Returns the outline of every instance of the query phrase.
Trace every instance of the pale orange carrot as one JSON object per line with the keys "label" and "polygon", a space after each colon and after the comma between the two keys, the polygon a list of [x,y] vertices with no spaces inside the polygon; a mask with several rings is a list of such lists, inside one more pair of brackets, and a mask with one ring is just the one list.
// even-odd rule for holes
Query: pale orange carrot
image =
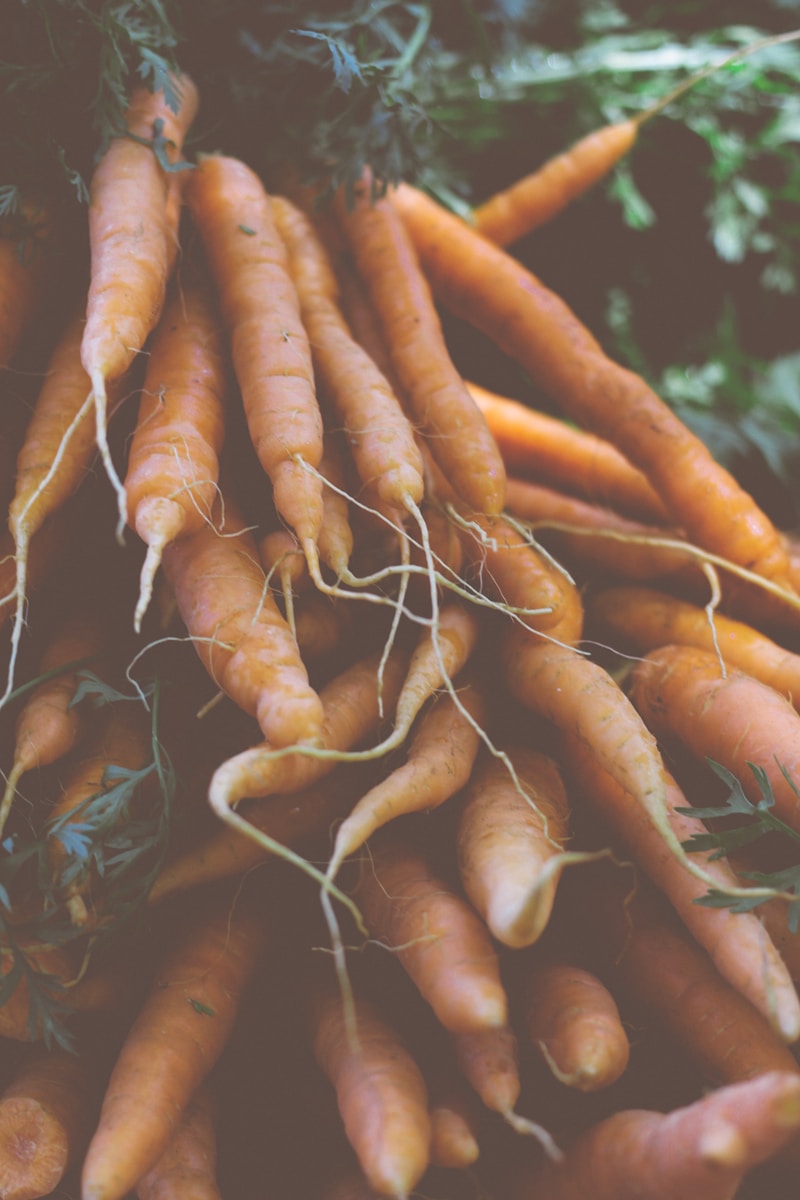
{"label": "pale orange carrot", "polygon": [[209,1086],[201,1086],[184,1111],[180,1122],[166,1150],[159,1160],[138,1182],[135,1189],[137,1200],[223,1200],[216,1181],[216,1105]]}
{"label": "pale orange carrot", "polygon": [[8,366],[42,298],[47,269],[47,243],[49,236],[48,220],[43,207],[28,200],[22,203],[19,212],[0,221],[0,370]]}

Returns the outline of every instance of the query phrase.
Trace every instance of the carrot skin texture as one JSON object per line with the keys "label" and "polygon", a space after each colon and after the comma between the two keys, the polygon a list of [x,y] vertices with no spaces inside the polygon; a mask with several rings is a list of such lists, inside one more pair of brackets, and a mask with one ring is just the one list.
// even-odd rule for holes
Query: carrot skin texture
{"label": "carrot skin texture", "polygon": [[596,976],[580,967],[566,962],[544,961],[531,963],[524,974],[524,1020],[526,1036],[539,1050],[553,1073],[560,1082],[584,1092],[594,1091],[614,1083],[624,1072],[629,1060],[629,1043],[613,996]]}
{"label": "carrot skin texture", "polygon": [[230,335],[234,368],[240,387],[251,439],[262,467],[273,484],[275,507],[302,542],[316,543],[322,520],[322,484],[303,464],[318,469],[322,455],[322,419],[316,397],[310,346],[301,318],[296,290],[289,275],[286,251],[275,226],[270,200],[256,174],[237,159],[218,156],[204,158],[187,185],[187,199],[192,216],[200,232],[218,289],[224,321]]}
{"label": "carrot skin texture", "polygon": [[216,1146],[215,1105],[209,1087],[201,1086],[188,1105],[168,1147],[157,1163],[136,1185],[136,1200],[223,1200],[216,1182]]}
{"label": "carrot skin texture", "polygon": [[472,1108],[463,1097],[455,1093],[449,1093],[436,1097],[431,1108],[431,1165],[456,1169],[463,1169],[470,1166],[479,1158],[478,1125]]}
{"label": "carrot skin texture", "polygon": [[234,1024],[241,997],[267,940],[263,920],[240,904],[232,906],[228,902],[200,914],[166,960],[120,1052],[108,1084],[98,1125],[85,1159],[82,1178],[82,1200],[121,1200],[164,1153],[186,1106],[224,1048]]}
{"label": "carrot skin texture", "polygon": [[777,531],[759,508],[641,378],[608,359],[592,335],[561,300],[509,256],[419,192],[403,184],[391,193],[436,296],[453,311],[483,330],[526,369],[532,376],[578,423],[617,446],[647,477],[678,524],[699,544],[790,589],[787,557]]}
{"label": "carrot skin texture", "polygon": [[358,1047],[350,1044],[340,995],[330,987],[319,991],[312,1003],[312,1033],[315,1058],[336,1090],[338,1104],[348,1138],[357,1155],[367,1181],[380,1195],[405,1197],[410,1194],[426,1170],[429,1161],[431,1136],[427,1091],[421,1072],[394,1031],[371,1005],[357,998],[355,1013]]}
{"label": "carrot skin texture", "polygon": [[513,1112],[521,1091],[517,1037],[509,1024],[498,1027],[471,1033],[457,1034],[453,1040],[459,1066],[470,1085],[486,1107],[505,1116]]}
{"label": "carrot skin texture", "polygon": [[509,606],[530,611],[519,614],[519,619],[530,629],[550,632],[564,617],[569,607],[575,604],[574,585],[547,560],[518,530],[502,518],[492,522],[476,520],[487,540],[480,540],[474,530],[463,531],[462,544],[470,579],[475,578],[480,589]]}
{"label": "carrot skin texture", "polygon": [[386,844],[374,852],[353,894],[371,933],[393,951],[444,1027],[454,1033],[473,1032],[503,1025],[507,1018],[507,1000],[500,977],[497,956],[485,927],[469,906],[436,877],[423,856],[401,845]]}
{"label": "carrot skin texture", "polygon": [[506,246],[545,224],[606,175],[618,161],[633,148],[638,134],[638,124],[631,119],[604,126],[581,138],[567,150],[554,156],[537,169],[482,203],[473,212],[474,228],[497,246]]}
{"label": "carrot skin texture", "polygon": [[687,1106],[667,1114],[638,1110],[621,1111],[591,1128],[570,1151],[563,1165],[548,1165],[521,1180],[513,1192],[513,1200],[582,1200],[589,1195],[595,1200],[683,1200],[692,1195],[707,1200],[733,1200],[745,1172],[769,1158],[791,1140],[800,1126],[800,1078],[793,1074],[772,1071],[764,1076],[720,1089]]}

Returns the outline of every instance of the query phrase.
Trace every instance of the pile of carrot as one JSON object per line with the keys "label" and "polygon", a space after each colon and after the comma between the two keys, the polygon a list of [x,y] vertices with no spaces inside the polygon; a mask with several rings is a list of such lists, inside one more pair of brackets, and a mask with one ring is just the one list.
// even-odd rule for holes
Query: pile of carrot
{"label": "pile of carrot", "polygon": [[[800,1156],[800,950],[792,905],[793,835],[800,835],[800,574],[788,540],[641,378],[611,360],[566,304],[502,248],[579,196],[633,146],[638,125],[609,126],[463,221],[406,184],[384,195],[366,175],[351,207],[340,196],[326,210],[296,183],[277,195],[242,161],[222,154],[183,161],[198,91],[183,77],[178,111],[142,87],[132,95],[127,128],[98,163],[91,191],[89,287],[53,304],[59,231],[37,202],[37,253],[19,262],[9,229],[0,241],[0,362],[21,393],[0,420],[12,481],[0,573],[2,798],[0,813],[0,1194],[7,1200],[80,1194],[82,1200],[188,1200],[275,1195],[347,1200],[418,1195],[611,1200],[777,1196]],[[442,331],[440,309],[456,313],[517,360],[564,414],[548,417],[463,379]],[[785,835],[715,853],[693,808],[725,795],[716,762],[757,806],[767,783]]]}

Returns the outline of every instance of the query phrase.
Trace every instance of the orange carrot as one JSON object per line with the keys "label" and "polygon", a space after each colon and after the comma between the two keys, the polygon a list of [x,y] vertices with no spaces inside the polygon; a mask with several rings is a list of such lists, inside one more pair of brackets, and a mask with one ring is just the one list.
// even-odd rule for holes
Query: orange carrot
{"label": "orange carrot", "polygon": [[47,268],[45,244],[50,234],[44,209],[28,200],[21,207],[21,211],[12,218],[4,218],[0,223],[0,370],[8,366],[41,299]]}
{"label": "orange carrot", "polygon": [[142,568],[140,594],[133,622],[138,632],[152,593],[152,584],[165,545],[179,536],[194,532],[210,519],[218,478],[218,459],[224,436],[223,396],[225,381],[222,344],[213,310],[202,288],[190,282],[171,293],[151,342],[136,430],[131,441],[125,483],[129,521],[149,548]]}
{"label": "orange carrot", "polygon": [[478,1125],[475,1113],[467,1098],[457,1090],[439,1092],[433,1099],[430,1114],[432,1135],[431,1146],[431,1165],[455,1169],[463,1169],[472,1165],[479,1158]]}
{"label": "orange carrot", "polygon": [[477,641],[478,627],[475,611],[459,603],[449,603],[441,607],[436,623],[421,636],[412,656],[395,711],[394,728],[391,738],[392,744],[402,744],[413,722],[427,699],[449,679],[454,678],[467,662]]}
{"label": "orange carrot", "polygon": [[786,554],[776,530],[754,501],[712,457],[706,448],[639,377],[608,359],[590,332],[577,319],[569,308],[522,266],[421,193],[403,184],[393,194],[393,201],[411,237],[434,293],[449,308],[484,331],[528,370],[537,384],[562,404],[567,414],[601,437],[607,438],[643,471],[673,517],[700,546],[762,575],[791,592]]}
{"label": "orange carrot", "polygon": [[326,432],[323,444],[323,455],[320,463],[319,470],[324,482],[322,500],[323,510],[318,542],[319,557],[334,573],[338,580],[347,573],[354,540],[349,514],[349,502],[346,492],[346,477],[343,448],[332,432]]}
{"label": "orange carrot", "polygon": [[620,1111],[591,1128],[570,1151],[563,1165],[548,1164],[527,1174],[513,1192],[513,1200],[536,1196],[538,1200],[582,1200],[589,1195],[595,1200],[680,1200],[689,1196],[712,1200],[732,1200],[746,1172],[769,1158],[794,1137],[800,1127],[800,1079],[794,1073],[774,1072],[720,1089],[685,1107],[667,1114],[638,1110]]}
{"label": "orange carrot", "polygon": [[[311,688],[295,639],[269,591],[253,537],[230,500],[223,505],[217,499],[212,510],[212,520],[197,531],[165,546],[163,563],[180,612],[200,658],[212,679],[245,711],[256,717],[265,736],[277,747],[319,740],[323,709],[317,693]],[[219,515],[224,511],[224,526]]]}
{"label": "orange carrot", "polygon": [[774,792],[774,814],[800,831],[800,800],[776,764],[800,781],[800,715],[773,688],[731,667],[724,676],[717,656],[694,647],[666,646],[645,657],[634,669],[631,679],[631,697],[647,723],[660,735],[669,735],[689,747],[696,756],[717,762],[733,773],[754,802],[760,800],[760,791],[747,764],[752,763],[764,770]]}
{"label": "orange carrot", "polygon": [[70,1164],[75,1162],[91,1131],[93,1090],[86,1054],[55,1047],[36,1046],[29,1051],[0,1097],[0,1192],[5,1200],[33,1200],[50,1195],[57,1187]]}
{"label": "orange carrot", "polygon": [[352,893],[373,936],[394,952],[444,1027],[455,1033],[472,1032],[505,1024],[508,1004],[500,978],[497,957],[486,929],[467,904],[438,877],[422,855],[401,844],[387,843],[373,853],[369,862],[364,865],[358,885]]}
{"label": "orange carrot", "polygon": [[629,463],[610,443],[569,425],[563,421],[538,412],[519,402],[499,395],[469,381],[468,389],[483,413],[503,455],[507,471],[578,495],[586,500],[610,507],[630,517],[656,522],[669,520],[664,505],[643,474]]}
{"label": "orange carrot", "polygon": [[141,87],[134,89],[124,120],[127,135],[113,138],[94,170],[90,184],[89,225],[91,262],[90,286],[81,349],[82,363],[91,383],[96,413],[96,437],[106,470],[117,492],[121,524],[126,521],[125,494],[111,459],[106,436],[106,384],[124,374],[159,319],[177,246],[177,208],[168,176],[150,143],[160,135],[172,166],[180,156],[185,135],[196,113],[198,100],[195,86],[185,75],[170,82],[180,99],[177,112],[170,107],[166,93]]}
{"label": "orange carrot", "polygon": [[336,213],[353,251],[360,274],[368,286],[386,336],[387,346],[414,420],[428,440],[431,452],[459,496],[474,510],[495,517],[503,510],[505,491],[505,473],[500,454],[484,420],[449,358],[430,290],[416,260],[412,246],[388,199],[373,200],[365,186],[349,212],[341,196]]}
{"label": "orange carrot", "polygon": [[155,1165],[136,1184],[136,1200],[222,1200],[216,1181],[216,1150],[215,1105],[210,1088],[201,1085],[184,1111],[180,1122],[165,1152]]}
{"label": "orange carrot", "polygon": [[357,851],[375,831],[399,815],[435,809],[467,783],[478,750],[479,736],[476,726],[484,724],[486,709],[484,698],[473,684],[459,687],[459,705],[449,693],[441,694],[422,715],[410,744],[406,762],[387,775],[359,800],[337,831],[334,849],[327,872],[330,878],[335,877],[343,860]]}
{"label": "orange carrot", "polygon": [[264,471],[273,483],[275,508],[297,535],[303,547],[316,545],[322,518],[322,483],[308,468],[318,469],[322,453],[322,420],[316,397],[310,347],[300,314],[299,301],[288,271],[287,253],[276,229],[270,201],[257,176],[246,165],[233,158],[207,156],[193,173],[187,187],[187,199],[193,219],[200,231],[219,292],[221,308],[231,340],[234,367],[242,395],[252,442]]}
{"label": "orange carrot", "polygon": [[85,1200],[120,1200],[159,1160],[175,1133],[182,1114],[196,1090],[211,1069],[231,1034],[242,995],[267,939],[263,920],[240,900],[233,905],[226,897],[208,910],[200,910],[159,969],[150,992],[123,1045],[109,1080],[98,1125],[84,1161],[81,1193]]}
{"label": "orange carrot", "polygon": [[599,624],[603,636],[612,637],[615,645],[628,652],[643,654],[668,644],[688,645],[721,655],[724,662],[762,681],[781,693],[796,706],[800,703],[800,656],[784,648],[750,626],[719,613],[713,614],[713,623],[704,609],[668,594],[649,589],[620,587],[605,589],[591,597],[591,615]]}
{"label": "orange carrot", "polygon": [[529,945],[539,938],[549,919],[565,857],[562,851],[568,836],[568,802],[556,764],[545,756],[521,746],[506,750],[520,784],[513,779],[505,762],[484,753],[460,802],[456,840],[459,870],[464,891],[496,939],[514,949]]}
{"label": "orange carrot", "polygon": [[426,1087],[421,1072],[398,1037],[376,1009],[362,999],[356,999],[355,1010],[358,1043],[355,1047],[350,1039],[342,1001],[335,985],[316,985],[311,1008],[313,1044],[316,1060],[335,1088],[345,1131],[371,1187],[382,1195],[407,1198],[429,1166],[431,1131]]}
{"label": "orange carrot", "polygon": [[585,1092],[594,1091],[612,1084],[621,1076],[628,1064],[629,1043],[613,996],[597,977],[583,968],[565,961],[531,959],[527,964],[521,984],[525,1034],[530,1043],[537,1047],[552,1072],[561,1083]]}

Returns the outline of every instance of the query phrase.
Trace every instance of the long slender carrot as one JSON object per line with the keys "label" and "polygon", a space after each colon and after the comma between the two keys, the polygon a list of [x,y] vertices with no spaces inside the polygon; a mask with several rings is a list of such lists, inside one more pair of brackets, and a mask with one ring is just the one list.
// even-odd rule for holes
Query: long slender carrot
{"label": "long slender carrot", "polygon": [[152,592],[152,584],[165,545],[179,536],[196,531],[204,521],[210,521],[219,473],[218,458],[224,438],[224,397],[225,375],[222,342],[214,313],[204,289],[190,281],[172,291],[152,338],[136,428],[130,444],[125,485],[129,520],[148,548],[141,575],[140,593],[133,622],[138,632]]}
{"label": "long slender carrot", "polygon": [[209,1086],[201,1086],[187,1106],[169,1145],[159,1160],[138,1182],[135,1189],[137,1200],[223,1200],[216,1181],[216,1105]]}
{"label": "long slender carrot", "polygon": [[195,532],[165,546],[163,564],[181,615],[207,672],[242,709],[256,717],[265,736],[277,747],[319,741],[323,709],[317,693],[312,689],[293,634],[276,605],[259,562],[256,542],[233,504],[226,499],[224,509],[218,498],[213,505],[212,518]]}
{"label": "long slender carrot", "polygon": [[365,186],[350,211],[340,196],[337,215],[355,256],[359,272],[366,283],[385,332],[387,346],[414,420],[426,437],[432,453],[457,493],[473,510],[493,517],[502,511],[505,494],[505,472],[500,454],[483,418],[452,363],[444,343],[441,327],[428,287],[407,236],[388,199],[372,200]]}
{"label": "long slender carrot", "polygon": [[231,341],[234,368],[240,386],[252,442],[263,469],[273,483],[275,508],[306,547],[316,544],[322,517],[322,485],[315,472],[322,456],[322,420],[316,397],[308,337],[301,318],[298,297],[288,271],[287,253],[276,229],[270,200],[256,174],[237,159],[216,156],[203,159],[187,185],[187,199],[192,217],[200,231],[219,291],[221,308]]}
{"label": "long slender carrot", "polygon": [[645,477],[611,444],[562,421],[468,381],[468,389],[483,413],[500,449],[509,472],[577,495],[586,500],[607,506],[635,519],[656,522],[669,520],[664,505]]}
{"label": "long slender carrot", "polygon": [[85,1200],[121,1200],[164,1153],[193,1094],[213,1066],[231,1034],[242,995],[268,938],[264,918],[240,900],[234,904],[226,897],[195,914],[190,925],[158,971],[153,986],[124,1043],[109,1080],[98,1125],[84,1161],[81,1193]]}
{"label": "long slender carrot", "polygon": [[701,546],[765,576],[790,593],[787,557],[776,530],[764,513],[640,377],[614,363],[566,305],[517,262],[419,192],[403,184],[393,194],[393,201],[408,231],[436,296],[450,309],[484,331],[529,371],[534,379],[580,424],[612,442],[645,474],[678,524]]}
{"label": "long slender carrot", "polygon": [[551,913],[560,874],[568,858],[562,852],[568,836],[568,803],[556,762],[526,747],[513,747],[506,750],[518,778],[513,780],[505,763],[487,754],[482,757],[460,802],[456,840],[459,873],[466,894],[496,939],[514,949],[532,944],[542,934]]}
{"label": "long slender carrot", "polygon": [[94,170],[90,184],[89,225],[91,264],[90,284],[81,349],[82,364],[90,380],[96,415],[96,439],[109,477],[117,493],[121,524],[126,523],[125,493],[110,456],[106,431],[106,386],[125,373],[159,318],[176,252],[178,209],[168,176],[152,147],[153,138],[159,137],[172,165],[180,155],[185,135],[196,114],[198,98],[193,82],[185,75],[170,82],[180,99],[177,111],[171,109],[166,92],[135,88],[124,121],[127,134],[113,138]]}
{"label": "long slender carrot", "polygon": [[453,1033],[472,1032],[504,1025],[507,1015],[507,999],[500,979],[498,959],[485,927],[468,905],[435,874],[424,856],[403,845],[388,843],[372,854],[353,893],[371,934],[388,947],[397,957],[435,1013],[442,1025]]}
{"label": "long slender carrot", "polygon": [[317,1061],[335,1088],[345,1130],[369,1184],[382,1195],[403,1198],[409,1196],[427,1168],[430,1155],[431,1129],[426,1086],[421,1072],[396,1033],[375,1008],[362,999],[355,999],[355,1012],[358,1046],[352,1045],[339,989],[330,984],[316,986],[310,1009],[314,1051]]}
{"label": "long slender carrot", "polygon": [[566,960],[532,959],[527,963],[520,981],[520,1001],[524,1010],[523,1020],[526,1038],[537,1047],[556,1078],[567,1086],[586,1092],[594,1091],[611,1085],[622,1075],[628,1065],[630,1046],[614,998],[599,978],[587,970]]}
{"label": "long slender carrot", "polygon": [[794,1073],[774,1072],[709,1093],[695,1103],[667,1114],[638,1110],[620,1111],[591,1128],[569,1152],[563,1164],[547,1164],[540,1170],[529,1171],[512,1192],[513,1200],[534,1195],[540,1200],[582,1200],[589,1195],[595,1200],[675,1200],[691,1196],[712,1200],[732,1200],[746,1172],[768,1159],[792,1139],[800,1126],[800,1080]]}

